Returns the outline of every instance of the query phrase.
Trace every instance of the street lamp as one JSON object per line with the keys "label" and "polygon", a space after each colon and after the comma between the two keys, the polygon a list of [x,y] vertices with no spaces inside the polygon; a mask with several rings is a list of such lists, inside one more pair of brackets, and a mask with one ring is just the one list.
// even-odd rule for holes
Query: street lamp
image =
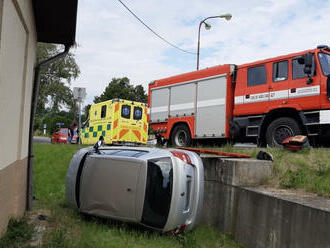
{"label": "street lamp", "polygon": [[204,23],[205,29],[208,30],[211,28],[211,25],[205,22],[206,20],[214,18],[225,18],[228,22],[232,17],[232,15],[230,14],[226,14],[222,15],[216,16],[211,16],[206,18],[201,21],[199,25],[198,35],[198,39],[197,56],[197,70],[199,70],[199,63],[200,47],[200,32],[202,24]]}

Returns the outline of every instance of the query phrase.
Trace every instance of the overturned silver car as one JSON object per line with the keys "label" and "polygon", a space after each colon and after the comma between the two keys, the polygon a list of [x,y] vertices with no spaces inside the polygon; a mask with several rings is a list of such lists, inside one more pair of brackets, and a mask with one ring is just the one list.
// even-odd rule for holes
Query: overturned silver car
{"label": "overturned silver car", "polygon": [[162,149],[142,147],[102,147],[96,151],[92,148],[85,148],[78,151],[72,159],[68,169],[66,180],[66,198],[69,204],[81,212],[92,215],[110,218],[123,221],[137,223],[162,232],[177,232],[188,231],[195,227],[201,217],[204,187],[203,165],[199,156],[193,152],[174,149]]}

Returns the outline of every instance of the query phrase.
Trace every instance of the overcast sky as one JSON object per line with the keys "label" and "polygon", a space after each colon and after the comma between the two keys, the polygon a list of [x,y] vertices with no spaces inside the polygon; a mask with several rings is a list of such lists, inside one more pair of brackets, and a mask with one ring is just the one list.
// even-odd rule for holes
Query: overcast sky
{"label": "overcast sky", "polygon": [[[330,44],[330,1],[278,0],[269,0],[263,1],[257,0],[233,0],[229,1],[213,0],[122,0],[130,9],[154,30],[169,41],[186,50],[196,53],[197,49],[197,38],[199,22],[204,18],[210,16],[231,13],[233,17],[229,22],[224,19],[211,19],[208,23],[212,25],[211,29],[207,31],[202,27],[201,35],[200,68],[204,68],[221,64],[240,64],[312,48],[320,44]],[[184,53],[173,48],[155,36],[132,16],[117,0],[79,0],[76,40],[79,46],[71,51],[76,54],[76,59],[81,71],[81,75],[71,86],[76,87],[87,87],[87,97],[85,103],[92,103],[95,95],[100,95],[113,77],[128,77],[133,85],[141,84],[147,89],[148,83],[154,80],[194,70],[196,69],[196,55]]]}

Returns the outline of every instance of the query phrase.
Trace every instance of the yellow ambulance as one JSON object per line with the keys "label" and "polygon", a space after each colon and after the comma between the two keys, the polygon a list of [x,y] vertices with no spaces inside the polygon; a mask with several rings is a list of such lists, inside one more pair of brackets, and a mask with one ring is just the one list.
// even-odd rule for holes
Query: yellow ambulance
{"label": "yellow ambulance", "polygon": [[81,131],[81,140],[82,144],[94,144],[98,141],[100,136],[104,136],[104,143],[108,145],[113,144],[127,143],[146,144],[148,135],[147,106],[145,103],[119,99],[114,99],[91,105],[89,112],[89,119],[83,127]]}

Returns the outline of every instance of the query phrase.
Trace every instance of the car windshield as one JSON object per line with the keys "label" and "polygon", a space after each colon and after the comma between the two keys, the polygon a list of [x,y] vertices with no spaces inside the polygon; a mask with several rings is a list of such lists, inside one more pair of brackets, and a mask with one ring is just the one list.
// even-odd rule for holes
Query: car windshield
{"label": "car windshield", "polygon": [[61,129],[60,132],[62,134],[68,134],[68,130],[66,129]]}
{"label": "car windshield", "polygon": [[166,224],[170,208],[172,195],[173,175],[172,163],[170,158],[162,158],[158,159],[148,160],[147,174],[147,178],[145,196],[142,217],[142,223],[148,226],[156,228],[163,228]]}
{"label": "car windshield", "polygon": [[328,54],[323,53],[319,53],[319,58],[323,73],[323,74],[327,76],[330,75],[330,55]]}

